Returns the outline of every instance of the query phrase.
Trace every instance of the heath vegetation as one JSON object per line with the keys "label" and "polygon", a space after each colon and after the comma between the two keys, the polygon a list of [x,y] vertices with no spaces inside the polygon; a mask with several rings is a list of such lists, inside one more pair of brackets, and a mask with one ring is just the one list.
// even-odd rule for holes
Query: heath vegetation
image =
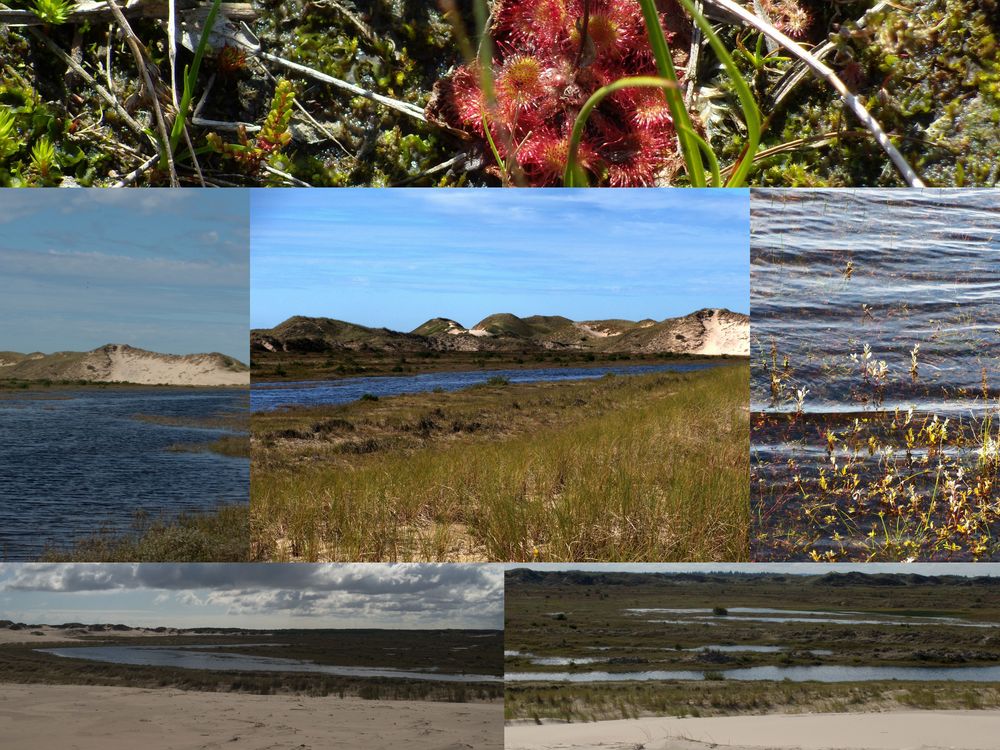
{"label": "heath vegetation", "polygon": [[[507,572],[505,595],[506,715],[509,720],[588,721],[656,716],[700,716],[742,714],[869,711],[899,708],[994,708],[1000,705],[1000,687],[996,682],[958,683],[929,678],[836,682],[765,679],[726,679],[726,671],[756,668],[865,667],[957,668],[996,665],[1000,644],[994,632],[1000,620],[1000,588],[993,578],[928,577],[902,574],[823,573],[808,575],[696,573],[641,574],[586,571],[552,572],[517,570]],[[555,679],[558,673],[582,674],[592,671],[615,673],[663,672],[659,679],[618,681],[566,682]],[[702,673],[702,679],[669,679],[670,671]],[[530,681],[511,681],[510,676],[521,671],[533,673]]]}
{"label": "heath vegetation", "polygon": [[364,399],[346,405],[285,408],[253,414],[251,500],[253,557],[274,560],[499,560],[746,559],[748,549],[749,518],[747,476],[748,415],[747,366],[735,363],[697,372],[604,378],[576,383],[490,383],[456,392]]}
{"label": "heath vegetation", "polygon": [[[379,666],[416,669],[438,668],[473,674],[496,675],[500,668],[502,634],[491,631],[285,630],[264,632],[211,629],[185,631],[183,635],[146,635],[140,638],[114,633],[114,629],[129,630],[123,626],[114,626],[109,633],[100,626],[66,626],[69,642],[59,646],[155,646],[181,648],[192,644],[225,646],[226,653],[301,660],[340,666]],[[454,684],[406,679],[348,677],[311,672],[231,671],[120,664],[65,658],[36,651],[39,646],[23,643],[0,646],[0,662],[6,682],[116,686],[259,694],[295,694],[313,696],[357,696],[368,699],[468,702],[497,700],[502,694],[502,686],[491,682]],[[5,625],[28,629],[32,627],[0,622],[0,627]],[[246,645],[238,645],[238,637],[246,641]]]}

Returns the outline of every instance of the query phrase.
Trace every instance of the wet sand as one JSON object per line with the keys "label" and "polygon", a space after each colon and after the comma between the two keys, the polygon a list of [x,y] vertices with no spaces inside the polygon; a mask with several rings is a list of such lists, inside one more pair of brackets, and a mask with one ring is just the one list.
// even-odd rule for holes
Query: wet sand
{"label": "wet sand", "polygon": [[336,697],[268,696],[91,686],[60,686],[0,684],[0,722],[3,750],[37,750],[41,748],[64,748],[68,750],[195,750],[327,750],[339,747],[373,750],[500,750],[503,743],[503,704],[378,701]]}
{"label": "wet sand", "polygon": [[567,724],[519,724],[506,727],[505,750],[704,750],[709,747],[718,750],[996,750],[1000,736],[1000,710],[983,711],[897,711],[882,713],[773,715],[700,718],[652,718]]}

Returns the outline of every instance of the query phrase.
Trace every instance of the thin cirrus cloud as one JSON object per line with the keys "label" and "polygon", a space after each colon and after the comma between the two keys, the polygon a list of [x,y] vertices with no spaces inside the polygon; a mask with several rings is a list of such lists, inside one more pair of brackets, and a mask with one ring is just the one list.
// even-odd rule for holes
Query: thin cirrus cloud
{"label": "thin cirrus cloud", "polygon": [[246,324],[249,301],[249,205],[245,194],[214,191],[196,196],[176,195],[166,190],[122,191],[51,191],[31,191],[30,200],[11,191],[0,197],[0,311],[5,323],[0,349],[25,352],[87,350],[109,343],[122,343],[162,352],[179,354],[218,351],[245,361],[248,355]]}
{"label": "thin cirrus cloud", "polygon": [[746,313],[749,306],[749,212],[747,191],[440,191],[404,190],[373,192],[347,190],[290,200],[287,196],[257,193],[252,196],[251,243],[252,327],[269,327],[295,314],[335,317],[369,325],[409,330],[430,317],[445,316],[470,326],[490,313],[559,314],[577,319],[666,317],[685,314],[701,307],[725,307]]}
{"label": "thin cirrus cloud", "polygon": [[109,611],[130,626],[304,628],[370,627],[375,628],[469,628],[498,629],[502,627],[503,597],[502,571],[497,566],[412,564],[389,565],[225,564],[110,564],[0,564],[0,618],[54,624],[67,621],[106,622]]}

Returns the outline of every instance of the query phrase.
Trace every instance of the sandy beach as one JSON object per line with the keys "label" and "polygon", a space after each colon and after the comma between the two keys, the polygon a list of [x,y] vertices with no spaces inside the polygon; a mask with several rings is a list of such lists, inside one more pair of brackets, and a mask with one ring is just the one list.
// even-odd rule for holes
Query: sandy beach
{"label": "sandy beach", "polygon": [[132,628],[124,630],[90,630],[85,627],[76,628],[45,625],[33,625],[12,629],[0,627],[0,645],[9,644],[47,644],[73,642],[94,643],[110,637],[117,639],[127,638],[180,637],[203,638],[208,637],[252,638],[255,634],[226,633],[206,631],[193,632],[169,628],[162,630],[157,630],[146,628]]}
{"label": "sandy beach", "polygon": [[228,748],[239,750],[327,750],[331,748],[364,748],[368,750],[499,750],[502,745],[503,705],[421,702],[368,701],[356,698],[248,695],[90,686],[60,686],[0,684],[0,719],[4,750],[35,750],[39,748],[62,748],[69,750],[201,750]]}
{"label": "sandy beach", "polygon": [[652,718],[567,724],[525,724],[508,726],[505,731],[505,750],[697,750],[704,747],[722,750],[996,750],[1000,736],[1000,711],[915,711],[857,714],[819,714],[744,716],[701,718]]}

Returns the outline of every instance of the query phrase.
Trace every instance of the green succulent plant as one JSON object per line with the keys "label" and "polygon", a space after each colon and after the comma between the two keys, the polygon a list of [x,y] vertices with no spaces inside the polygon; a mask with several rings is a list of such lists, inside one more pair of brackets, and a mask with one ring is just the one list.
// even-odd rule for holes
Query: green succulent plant
{"label": "green succulent plant", "polygon": [[65,23],[71,13],[74,11],[76,4],[74,0],[35,0],[33,7],[34,12],[44,21],[50,24],[57,25]]}

